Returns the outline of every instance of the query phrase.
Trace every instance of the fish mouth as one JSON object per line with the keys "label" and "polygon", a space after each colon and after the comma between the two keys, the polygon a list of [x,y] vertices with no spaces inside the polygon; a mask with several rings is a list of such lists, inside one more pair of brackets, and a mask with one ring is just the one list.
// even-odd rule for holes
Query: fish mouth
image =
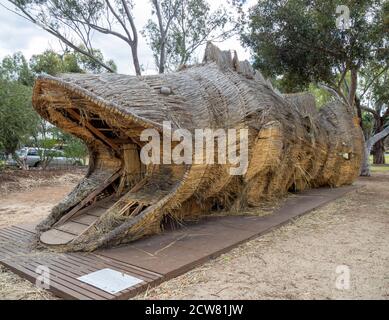
{"label": "fish mouth", "polygon": [[140,136],[144,129],[154,129],[161,133],[163,127],[154,121],[139,116],[110,101],[103,99],[91,91],[62,79],[49,76],[41,76],[36,81],[33,93],[33,106],[42,117],[57,127],[83,140],[88,147],[90,160],[87,174],[67,197],[55,207],[47,218],[38,225],[37,229],[41,244],[48,246],[56,246],[70,251],[93,250],[99,247],[131,241],[143,236],[158,232],[169,201],[173,199],[177,191],[181,187],[189,168],[184,165],[144,165],[140,159],[140,151],[147,142],[141,141]]}
{"label": "fish mouth", "polygon": [[161,132],[162,126],[158,123],[141,117],[122,107],[111,101],[105,100],[94,93],[92,89],[88,90],[77,85],[66,81],[60,78],[56,78],[47,75],[38,77],[34,87],[33,96],[33,105],[36,110],[42,117],[61,129],[74,135],[85,141],[88,147],[94,141],[119,154],[121,144],[133,143],[139,146],[143,144],[139,138],[142,131],[151,128]]}

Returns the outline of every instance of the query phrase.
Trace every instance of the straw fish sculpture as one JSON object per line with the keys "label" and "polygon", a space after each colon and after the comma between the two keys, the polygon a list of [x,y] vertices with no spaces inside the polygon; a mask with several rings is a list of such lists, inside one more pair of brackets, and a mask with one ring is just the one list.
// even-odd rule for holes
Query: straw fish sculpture
{"label": "straw fish sculpture", "polygon": [[[145,76],[134,76],[115,74],[66,74],[56,77],[41,75],[36,81],[33,94],[33,106],[42,117],[64,131],[82,139],[89,149],[89,169],[86,175],[66,198],[53,208],[49,216],[37,226],[41,244],[68,251],[92,251],[98,248],[127,243],[148,235],[156,234],[165,228],[217,212],[228,215],[285,195],[289,192],[324,186],[336,187],[351,184],[359,174],[363,145],[362,132],[353,111],[336,99],[318,110],[314,97],[307,93],[282,95],[246,61],[242,62],[229,51],[222,51],[209,42],[206,49],[203,63],[184,68],[174,73]],[[238,133],[236,141],[238,153],[247,147],[247,165],[242,174],[230,174],[237,164],[225,161],[182,163],[142,163],[141,150],[149,143],[140,137],[147,130],[163,134],[167,122],[173,130],[183,129],[194,136],[197,129],[232,130],[248,133],[244,147]],[[168,155],[180,142],[170,141]],[[214,148],[220,145],[214,135]]]}

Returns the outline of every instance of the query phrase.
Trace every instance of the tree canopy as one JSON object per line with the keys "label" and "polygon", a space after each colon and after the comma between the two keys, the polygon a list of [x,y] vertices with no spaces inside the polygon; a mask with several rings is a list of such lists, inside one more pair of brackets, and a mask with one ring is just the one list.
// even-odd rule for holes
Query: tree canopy
{"label": "tree canopy", "polygon": [[[354,104],[358,72],[362,66],[373,60],[387,60],[389,47],[388,40],[388,32],[383,0],[340,1],[336,0],[264,0],[259,2],[250,10],[248,28],[242,39],[243,43],[252,49],[254,56],[254,63],[267,77],[280,77],[282,88],[290,92],[300,91],[307,88],[310,83],[324,83],[350,103]],[[350,10],[350,27],[346,29],[338,28],[336,9],[338,5],[346,5]]]}
{"label": "tree canopy", "polygon": [[[388,112],[387,87],[387,74],[389,66],[389,2],[382,0],[273,0],[261,0],[250,10],[247,25],[242,36],[242,43],[252,50],[255,67],[259,69],[285,92],[293,92],[322,87],[339,97],[350,108],[350,112],[356,112],[362,120],[362,125],[367,139],[373,139],[365,145],[370,146],[378,142],[374,149],[375,159],[380,152],[383,161],[383,141],[376,141],[377,137],[384,138],[383,131],[387,121]],[[369,155],[365,155],[364,171],[369,175],[367,160]],[[367,111],[370,115],[362,114]]]}
{"label": "tree canopy", "polygon": [[0,79],[10,82],[11,81],[16,81],[22,85],[31,86],[34,80],[34,76],[29,65],[29,64],[24,56],[20,51],[12,55],[7,56],[1,61],[0,66]]}
{"label": "tree canopy", "polygon": [[166,67],[170,70],[175,70],[180,66],[193,61],[193,57],[194,53],[199,46],[203,45],[208,41],[221,41],[232,36],[237,29],[237,24],[234,20],[232,15],[225,6],[221,6],[215,10],[212,10],[208,2],[204,0],[152,0],[153,8],[153,15],[157,19],[149,19],[142,33],[147,39],[154,56],[156,64],[160,73],[164,72]]}
{"label": "tree canopy", "polygon": [[[48,0],[8,0],[7,8],[16,14],[37,25],[61,41],[64,45],[85,57],[103,70],[111,72],[116,72],[109,61],[105,61],[96,49],[96,40],[93,34],[98,33],[103,36],[119,39],[130,49],[134,68],[137,75],[141,75],[142,69],[138,56],[138,47],[139,37],[134,14],[134,0],[96,0],[74,1]],[[192,61],[194,51],[209,40],[219,41],[230,37],[237,28],[238,24],[233,21],[234,14],[224,6],[212,11],[209,2],[205,0],[151,0],[153,18],[149,20],[142,33],[146,37],[153,54],[160,73],[165,72],[165,67],[172,69]],[[236,0],[230,0],[226,2],[236,3]]]}
{"label": "tree canopy", "polygon": [[13,154],[19,146],[21,142],[25,141],[35,132],[38,120],[38,116],[33,109],[31,103],[31,88],[16,81],[10,81],[0,80],[0,144],[7,155],[8,154]]}
{"label": "tree canopy", "polygon": [[52,35],[60,40],[63,44],[86,57],[96,65],[109,72],[115,72],[111,65],[104,60],[94,46],[93,32],[96,32],[122,40],[131,49],[133,64],[135,68],[136,74],[141,75],[141,69],[137,52],[138,42],[138,36],[132,12],[133,6],[133,2],[128,0],[114,0],[112,1],[106,0],[64,1],[58,0],[8,0],[10,6],[8,9],[39,26]]}
{"label": "tree canopy", "polygon": [[[43,72],[52,75],[63,73],[99,73],[103,72],[102,66],[89,58],[77,52],[67,51],[62,54],[60,54],[52,50],[46,50],[44,53],[32,56],[30,63],[31,70],[36,74],[42,73]],[[115,63],[111,60],[106,62],[111,66],[112,70],[116,70],[117,68]],[[94,54],[104,60],[102,53],[98,50],[94,50]]]}
{"label": "tree canopy", "polygon": [[[41,119],[33,109],[31,104],[32,88],[36,75],[43,72],[52,75],[56,75],[60,73],[98,73],[102,72],[102,68],[100,64],[96,64],[94,60],[77,52],[68,50],[61,54],[51,50],[46,50],[42,54],[34,55],[29,61],[19,52],[4,58],[0,63],[0,147],[7,154],[14,154],[17,149],[23,144],[31,144],[42,147],[48,145],[54,145],[52,139],[46,136],[49,131],[51,135],[57,131],[52,131],[45,120]],[[77,139],[68,135],[62,135],[57,132],[56,134],[66,147],[69,156],[73,157],[77,154],[86,154],[85,146]],[[103,60],[103,55],[97,49],[94,54],[100,56]],[[114,62],[110,61],[111,68],[116,69]]]}

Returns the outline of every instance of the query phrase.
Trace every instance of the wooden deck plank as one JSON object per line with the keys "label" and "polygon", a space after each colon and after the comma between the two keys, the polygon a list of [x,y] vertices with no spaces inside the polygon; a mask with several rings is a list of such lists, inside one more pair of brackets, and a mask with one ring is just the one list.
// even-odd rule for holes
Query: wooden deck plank
{"label": "wooden deck plank", "polygon": [[[104,262],[109,259],[103,260],[94,255],[91,259],[86,259],[79,257],[75,254],[71,256],[67,254],[54,254],[50,252],[45,256],[44,254],[37,259],[35,259],[33,254],[26,249],[24,250],[16,245],[12,247],[9,242],[6,249],[0,245],[0,259],[5,260],[1,253],[3,250],[11,256],[16,263],[8,263],[2,260],[2,263],[12,269],[19,268],[28,279],[32,282],[39,274],[34,274],[37,266],[44,264],[50,266],[52,285],[56,287],[49,290],[55,292],[60,292],[60,296],[66,298],[89,299],[116,299],[121,298],[121,294],[112,295],[106,292],[77,280],[78,277],[96,271],[100,269],[109,267],[128,274],[139,277],[139,275],[124,269],[120,267],[116,267]],[[4,239],[13,240],[14,234],[7,232],[10,230],[0,230],[0,235]],[[137,290],[141,287],[137,285],[131,289]],[[69,265],[72,267],[70,272],[66,269]],[[27,235],[27,241],[31,239],[31,235]],[[21,252],[23,257],[17,257]],[[147,278],[143,285],[147,285]],[[54,289],[58,287],[60,291]]]}
{"label": "wooden deck plank", "polygon": [[6,244],[8,245],[1,245],[0,248],[1,252],[6,253],[8,253],[8,255],[15,256],[13,257],[24,255],[31,255],[31,251],[29,251],[25,248],[11,244]]}
{"label": "wooden deck plank", "polygon": [[18,229],[20,229],[24,231],[27,231],[31,233],[36,233],[36,227],[38,224],[38,222],[34,222],[36,223],[25,223],[18,225],[13,226]]}
{"label": "wooden deck plank", "polygon": [[78,268],[75,264],[69,263],[65,261],[55,259],[57,260],[52,260],[50,261],[51,265],[52,266],[61,270],[58,270],[58,272],[62,272],[61,271],[65,274],[66,274],[70,275],[74,277],[78,277],[83,275],[88,272],[92,272],[90,270],[86,271],[85,268],[83,272],[79,266]]}
{"label": "wooden deck plank", "polygon": [[69,221],[80,223],[88,226],[95,222],[96,221],[98,217],[94,215],[86,214],[84,215],[82,215],[75,218],[73,218]]}
{"label": "wooden deck plank", "polygon": [[[92,286],[81,281],[77,280],[77,278],[91,272],[81,272],[83,271],[75,272],[70,272],[58,266],[51,262],[50,266],[50,270],[57,278],[62,280],[66,283],[73,285],[72,289],[80,292],[92,298],[97,298],[112,299],[113,295],[106,292],[98,289]],[[82,288],[81,292],[78,288]],[[35,265],[38,266],[38,264]]]}
{"label": "wooden deck plank", "polygon": [[[80,281],[76,280],[76,278],[69,276],[61,272],[58,272],[58,268],[52,264],[50,264],[50,282],[53,281],[75,292],[77,292],[85,297],[88,297],[89,299],[100,300],[112,299],[112,295],[108,294],[101,290],[99,290],[91,286],[88,286]],[[24,265],[25,268],[33,272],[40,266],[43,265],[34,261],[30,261]]]}
{"label": "wooden deck plank", "polygon": [[67,222],[66,222],[62,225],[59,226],[54,229],[61,231],[62,231],[73,234],[74,235],[79,235],[84,231],[87,229],[88,225],[82,224],[75,222],[69,221]]}
{"label": "wooden deck plank", "polygon": [[[52,279],[49,289],[52,293],[56,295],[65,299],[93,300],[92,299],[76,291],[74,291]],[[34,283],[39,275],[34,271],[28,269],[14,261],[0,261],[3,265],[9,268],[15,273],[21,276]]]}
{"label": "wooden deck plank", "polygon": [[104,202],[103,202],[97,205],[97,207],[98,207],[102,208],[106,210],[112,207],[117,201],[113,200],[108,201]]}
{"label": "wooden deck plank", "polygon": [[104,214],[107,210],[107,208],[102,207],[99,205],[96,206],[96,207],[87,211],[87,214],[90,215],[97,217],[97,218]]}
{"label": "wooden deck plank", "polygon": [[[133,264],[124,263],[124,262],[113,258],[109,258],[109,262],[110,261],[113,263],[123,267],[124,268],[129,267],[132,269],[138,270],[138,271],[143,273],[146,272],[149,276],[152,279],[156,279],[161,277],[163,275],[146,269],[140,267]],[[94,255],[105,262],[106,262],[107,258],[101,255],[97,255],[93,253],[90,254],[93,255]]]}
{"label": "wooden deck plank", "polygon": [[62,231],[54,229],[51,229],[41,234],[40,240],[45,244],[50,245],[61,245],[66,244],[73,240],[76,236],[77,235],[72,234]]}
{"label": "wooden deck plank", "polygon": [[19,239],[23,236],[20,233],[16,232],[14,232],[16,231],[12,229],[14,228],[8,228],[2,232],[4,232],[4,233],[9,235],[11,237],[16,240],[21,240]]}
{"label": "wooden deck plank", "polygon": [[[100,269],[107,268],[107,267],[114,270],[139,278],[147,282],[149,282],[154,280],[157,278],[151,278],[148,274],[147,272],[141,272],[138,270],[132,268],[119,266],[119,265],[114,263],[106,262],[103,263],[96,259],[95,259],[91,261],[85,261],[84,263],[88,264],[92,264],[93,263],[96,267]],[[75,260],[78,261],[80,260]]]}
{"label": "wooden deck plank", "polygon": [[117,271],[122,271],[136,277],[139,277],[146,281],[151,281],[156,279],[162,276],[161,274],[152,274],[146,270],[141,268],[132,266],[128,264],[124,264],[120,262],[116,261],[112,261],[112,259],[108,259],[103,257],[97,256],[91,256],[91,258],[85,257],[76,256],[72,255],[72,257],[77,259],[76,261],[80,262],[80,259],[84,259],[83,263],[88,264],[94,263],[97,266],[101,266],[105,265],[110,267],[113,269],[121,269]]}
{"label": "wooden deck plank", "polygon": [[82,263],[79,261],[72,259],[69,253],[64,253],[60,255],[56,255],[56,259],[61,263],[69,264],[69,265],[73,266],[78,269],[84,271],[89,271],[91,272],[96,270],[96,266],[95,266],[92,264],[86,265]]}
{"label": "wooden deck plank", "polygon": [[20,238],[18,237],[23,237],[25,234],[25,232],[19,229],[12,226],[8,228],[7,231],[15,235],[16,239]]}

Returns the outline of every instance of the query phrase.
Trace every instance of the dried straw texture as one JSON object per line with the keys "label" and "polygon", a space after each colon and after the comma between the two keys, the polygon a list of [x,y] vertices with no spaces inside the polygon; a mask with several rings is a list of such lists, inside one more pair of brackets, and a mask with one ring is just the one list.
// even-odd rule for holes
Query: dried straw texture
{"label": "dried straw texture", "polygon": [[[100,182],[125,166],[125,148],[119,140],[128,139],[140,149],[146,144],[139,139],[143,129],[152,128],[162,132],[162,121],[172,121],[173,129],[182,128],[193,132],[197,128],[249,129],[249,163],[247,172],[241,176],[230,176],[230,164],[149,165],[142,169],[141,179],[137,181],[119,197],[115,205],[104,214],[92,226],[66,246],[65,250],[93,250],[99,247],[125,243],[160,231],[168,217],[181,221],[196,218],[216,208],[222,209],[226,212],[260,204],[264,200],[282,196],[289,191],[322,186],[334,187],[352,183],[359,173],[362,150],[362,133],[351,112],[340,101],[335,101],[318,111],[313,97],[309,94],[281,95],[247,62],[241,62],[228,51],[223,52],[209,43],[202,64],[187,68],[176,73],[151,76],[132,76],[111,74],[91,75],[64,75],[57,77],[42,76],[36,81],[33,98],[33,105],[40,114],[55,125],[83,139],[89,147],[92,160],[88,175],[70,195],[54,209],[51,215],[40,226],[39,231],[47,230],[77,203],[96,189]],[[115,139],[111,137],[105,141],[96,136],[87,124],[96,117],[112,129]]]}

